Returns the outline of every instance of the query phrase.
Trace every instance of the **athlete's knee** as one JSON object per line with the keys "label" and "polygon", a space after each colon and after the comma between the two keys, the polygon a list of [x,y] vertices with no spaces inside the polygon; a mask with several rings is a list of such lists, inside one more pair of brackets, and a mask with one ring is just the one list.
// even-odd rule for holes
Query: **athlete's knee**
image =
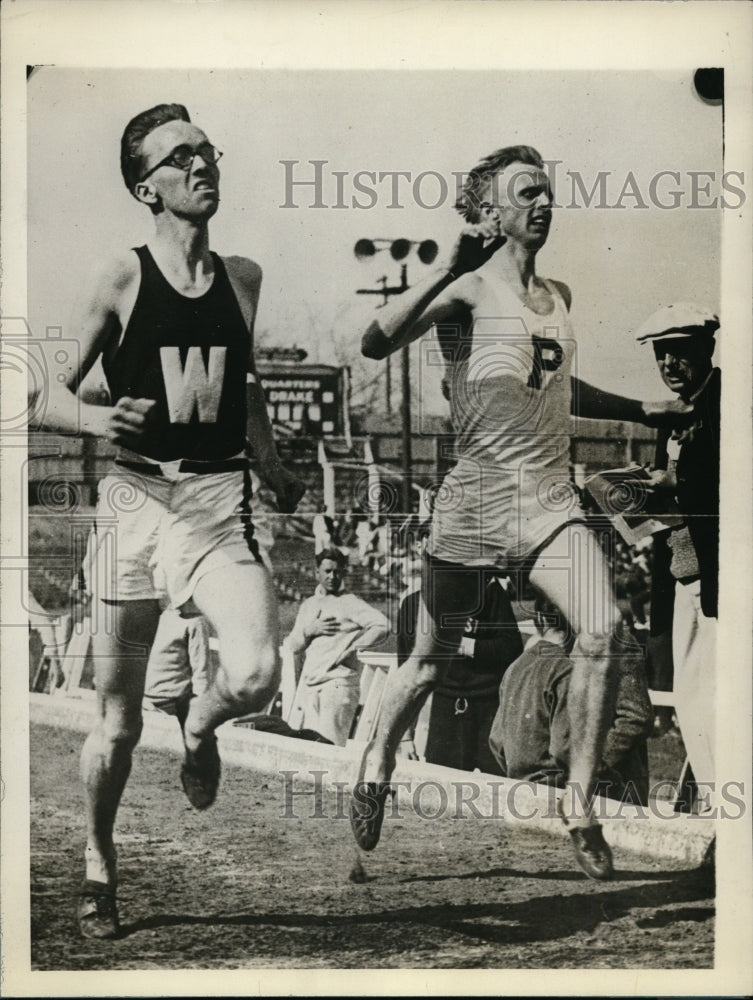
{"label": "athlete's knee", "polygon": [[114,753],[131,752],[138,744],[143,728],[143,721],[140,710],[131,712],[106,710],[102,715],[98,724],[94,731],[94,739],[106,753]]}
{"label": "athlete's knee", "polygon": [[599,660],[608,658],[611,650],[611,637],[599,631],[581,632],[577,638],[577,643],[576,652],[578,651],[585,656],[595,660]]}
{"label": "athlete's knee", "polygon": [[272,700],[279,687],[280,679],[280,659],[276,644],[269,642],[255,647],[242,669],[225,670],[225,685],[227,695],[237,709],[244,710]]}
{"label": "athlete's knee", "polygon": [[413,693],[420,695],[433,691],[439,682],[443,674],[441,663],[437,657],[421,656],[408,660],[404,666],[406,668],[404,678],[406,686],[410,688]]}
{"label": "athlete's knee", "polygon": [[577,636],[577,646],[582,654],[592,659],[606,661],[614,652],[621,619],[618,608],[607,608],[601,616],[599,622],[587,629],[583,629]]}

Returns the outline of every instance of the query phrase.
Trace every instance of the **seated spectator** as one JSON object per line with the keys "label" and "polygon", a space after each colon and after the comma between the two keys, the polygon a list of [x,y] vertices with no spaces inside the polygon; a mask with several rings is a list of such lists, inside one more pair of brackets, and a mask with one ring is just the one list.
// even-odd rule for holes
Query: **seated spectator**
{"label": "seated spectator", "polygon": [[615,587],[617,603],[622,613],[623,619],[631,630],[646,628],[646,620],[645,607],[649,600],[649,591],[645,575],[636,561],[626,566],[618,566],[615,578]]}
{"label": "seated spectator", "polygon": [[356,519],[352,510],[348,509],[341,518],[339,524],[340,543],[343,548],[349,551],[357,548],[356,527]]}
{"label": "seated spectator", "polygon": [[357,549],[357,555],[360,565],[364,566],[368,566],[375,546],[375,529],[369,517],[362,515],[358,518],[355,530]]}
{"label": "seated spectator", "polygon": [[315,544],[315,553],[340,545],[336,524],[326,507],[322,506],[320,512],[315,515],[313,519],[312,526]]}
{"label": "seated spectator", "polygon": [[412,516],[400,527],[400,536],[402,543],[402,550],[401,583],[405,591],[404,596],[419,591],[421,580],[424,540],[422,536],[423,529],[416,517]]}
{"label": "seated spectator", "polygon": [[[560,625],[561,617],[553,606],[537,597],[535,617],[537,632],[521,655],[505,672],[499,690],[499,707],[491,729],[489,744],[503,774],[511,778],[565,787],[570,759],[570,732],[567,702],[573,667],[569,654],[573,642]],[[641,805],[647,805],[649,782],[646,738],[652,733],[653,715],[641,657],[633,653],[617,658],[619,673],[614,721],[607,735],[602,764],[595,793]]]}
{"label": "seated spectator", "polygon": [[63,667],[65,649],[72,633],[73,621],[72,616],[56,616],[45,611],[36,599],[33,593],[29,590],[27,599],[30,639],[29,676],[30,690],[39,691],[49,688],[52,693],[68,684]]}
{"label": "seated spectator", "polygon": [[337,745],[345,745],[350,733],[359,702],[361,668],[356,653],[383,641],[389,633],[389,622],[383,614],[355,595],[344,590],[342,586],[346,563],[345,557],[338,548],[321,550],[315,557],[318,584],[313,595],[302,602],[287,644],[294,654],[305,652],[297,699],[301,717],[294,722],[298,727],[316,731]]}

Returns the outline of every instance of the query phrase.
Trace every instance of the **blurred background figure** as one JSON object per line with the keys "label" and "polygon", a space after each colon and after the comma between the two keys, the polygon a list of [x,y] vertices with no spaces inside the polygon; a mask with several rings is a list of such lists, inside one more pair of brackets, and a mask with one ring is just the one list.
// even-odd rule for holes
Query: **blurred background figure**
{"label": "blurred background figure", "polygon": [[[567,704],[573,670],[572,651],[573,639],[563,626],[561,614],[545,598],[537,597],[535,604],[536,635],[530,639],[524,652],[505,672],[499,690],[499,707],[491,729],[490,748],[499,766],[499,773],[511,778],[565,787],[571,753],[570,725]],[[649,781],[646,739],[653,729],[653,712],[649,697],[642,657],[637,651],[616,657],[619,668],[614,722],[607,733],[601,766],[598,771],[595,793],[641,805],[648,804]]]}
{"label": "blurred background figure", "polygon": [[315,545],[315,552],[318,553],[323,550],[338,546],[340,544],[337,526],[335,521],[323,504],[320,511],[313,519],[312,527]]}
{"label": "blurred background figure", "polygon": [[317,585],[314,594],[301,603],[293,628],[286,641],[293,655],[304,654],[304,660],[297,693],[295,718],[288,719],[293,728],[314,730],[337,745],[345,745],[351,731],[359,701],[361,667],[356,654],[358,650],[369,648],[382,642],[389,633],[389,621],[382,613],[342,587],[347,561],[342,552],[335,547],[321,550],[315,557]]}
{"label": "blurred background figure", "polygon": [[199,614],[184,618],[176,609],[166,608],[161,614],[147,667],[143,706],[145,710],[157,711],[176,716],[182,728],[186,719],[191,699],[205,692],[213,681],[217,667],[217,661],[210,648],[210,630],[205,618]]}

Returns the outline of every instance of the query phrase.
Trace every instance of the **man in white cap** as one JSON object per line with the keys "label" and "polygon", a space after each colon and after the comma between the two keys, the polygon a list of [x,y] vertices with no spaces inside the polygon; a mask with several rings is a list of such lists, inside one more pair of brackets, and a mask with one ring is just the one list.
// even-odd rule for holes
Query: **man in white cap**
{"label": "man in white cap", "polygon": [[712,361],[719,321],[712,311],[690,303],[678,303],[658,310],[639,328],[637,341],[652,344],[663,383],[694,409],[692,425],[681,432],[658,432],[656,467],[652,477],[655,488],[672,491],[685,518],[684,523],[656,539],[651,618],[654,636],[667,629],[671,619],[675,704],[678,721],[702,802],[713,790],[716,777],[714,763],[715,650],[718,607],[718,574],[720,403],[721,371]]}

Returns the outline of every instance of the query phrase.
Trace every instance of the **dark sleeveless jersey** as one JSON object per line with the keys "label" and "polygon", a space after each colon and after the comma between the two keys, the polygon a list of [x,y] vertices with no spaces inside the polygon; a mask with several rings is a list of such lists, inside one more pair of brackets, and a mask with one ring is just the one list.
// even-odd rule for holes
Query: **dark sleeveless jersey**
{"label": "dark sleeveless jersey", "polygon": [[156,400],[146,432],[136,447],[140,454],[160,462],[186,458],[205,462],[226,458],[244,451],[246,436],[246,376],[249,354],[249,332],[222,260],[212,253],[215,271],[211,288],[199,298],[186,297],[177,292],[164,277],[146,245],[135,249],[141,264],[141,281],[134,308],[119,346],[112,356],[102,362],[113,403],[123,396]]}

